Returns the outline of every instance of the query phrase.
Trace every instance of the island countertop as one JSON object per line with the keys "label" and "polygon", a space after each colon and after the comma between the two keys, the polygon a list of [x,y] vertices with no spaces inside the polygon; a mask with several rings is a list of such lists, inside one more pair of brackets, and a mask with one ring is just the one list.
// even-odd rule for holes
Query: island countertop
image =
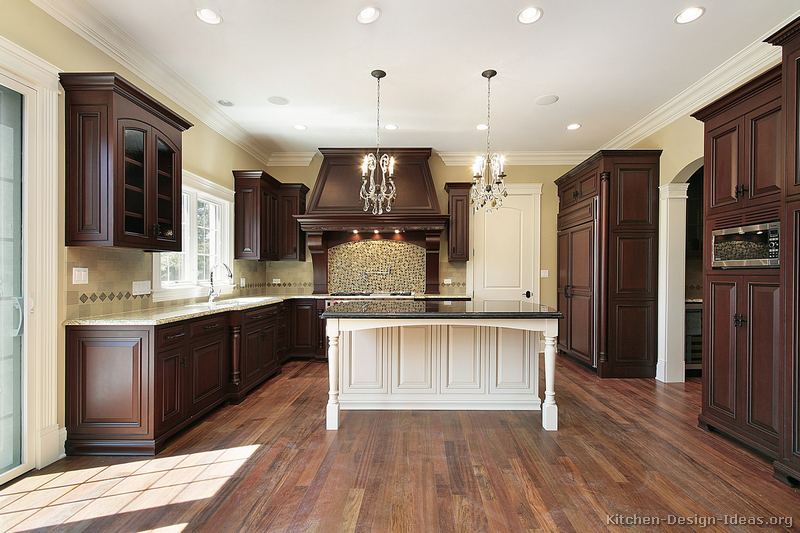
{"label": "island countertop", "polygon": [[461,318],[468,319],[563,319],[562,313],[548,306],[530,301],[502,300],[485,300],[477,299],[468,301],[408,300],[354,300],[333,302],[322,314],[322,319],[434,319],[438,318],[447,319]]}

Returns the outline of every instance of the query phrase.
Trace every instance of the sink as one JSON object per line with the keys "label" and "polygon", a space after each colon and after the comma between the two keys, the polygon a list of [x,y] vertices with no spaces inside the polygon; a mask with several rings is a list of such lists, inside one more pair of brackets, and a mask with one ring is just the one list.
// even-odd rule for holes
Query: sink
{"label": "sink", "polygon": [[219,303],[224,303],[233,302],[233,305],[252,305],[262,303],[268,303],[279,300],[278,298],[272,297],[244,297],[227,300],[225,300]]}

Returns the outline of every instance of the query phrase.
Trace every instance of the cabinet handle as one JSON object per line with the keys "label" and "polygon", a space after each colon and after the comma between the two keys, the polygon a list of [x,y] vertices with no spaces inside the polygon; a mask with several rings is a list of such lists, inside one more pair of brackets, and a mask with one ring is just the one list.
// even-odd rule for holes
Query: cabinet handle
{"label": "cabinet handle", "polygon": [[179,363],[181,367],[185,367],[186,365],[186,361],[184,357],[180,357]]}
{"label": "cabinet handle", "polygon": [[743,185],[737,185],[737,186],[735,190],[735,195],[738,200],[740,197],[744,197],[747,192],[749,191],[748,187],[747,187]]}
{"label": "cabinet handle", "polygon": [[220,326],[217,322],[217,324],[214,324],[203,326],[204,331],[205,330],[210,330],[218,328]]}
{"label": "cabinet handle", "polygon": [[567,298],[571,298],[572,296],[570,291],[571,289],[571,285],[565,285],[564,290],[566,299]]}
{"label": "cabinet handle", "polygon": [[747,318],[743,315],[738,313],[734,315],[734,326],[738,328],[743,326],[748,323],[747,322]]}
{"label": "cabinet handle", "polygon": [[183,333],[171,334],[173,335],[167,335],[165,338],[165,340],[172,340],[183,337],[185,336],[185,332],[181,332]]}

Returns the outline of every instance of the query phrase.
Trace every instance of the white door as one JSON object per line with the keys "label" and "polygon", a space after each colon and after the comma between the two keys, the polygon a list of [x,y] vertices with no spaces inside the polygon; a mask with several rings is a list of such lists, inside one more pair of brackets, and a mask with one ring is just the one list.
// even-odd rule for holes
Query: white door
{"label": "white door", "polygon": [[540,301],[539,287],[540,245],[539,229],[540,225],[541,184],[507,184],[508,195],[500,209],[490,213],[485,208],[474,215],[473,291],[475,297],[484,300],[487,309],[491,309],[491,300],[501,300]]}

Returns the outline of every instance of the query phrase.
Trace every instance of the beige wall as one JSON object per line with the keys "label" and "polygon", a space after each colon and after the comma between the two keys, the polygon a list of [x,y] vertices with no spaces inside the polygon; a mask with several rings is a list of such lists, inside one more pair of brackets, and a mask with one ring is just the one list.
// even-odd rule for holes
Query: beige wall
{"label": "beige wall", "polygon": [[660,162],[660,181],[662,185],[673,182],[685,182],[690,176],[693,171],[685,175],[684,169],[699,159],[703,158],[703,123],[689,116],[685,116],[662,128],[637,144],[632,148],[639,149],[662,149],[663,151]]}
{"label": "beige wall", "polygon": [[[116,71],[194,124],[183,136],[183,165],[187,170],[228,187],[232,187],[231,169],[260,167],[262,163],[205,125],[197,118],[131,73],[121,65],[31,3],[27,0],[1,0],[0,5],[0,35],[37,55],[64,71]],[[67,304],[76,304],[69,297],[79,297],[84,286],[72,286],[67,275],[67,263],[104,265],[101,270],[90,271],[90,279],[94,284],[103,283],[106,277],[112,277],[115,284],[122,280],[125,287],[147,268],[149,255],[142,252],[119,252],[79,248],[68,249],[61,247],[59,255],[59,279],[64,281],[59,296],[59,315],[62,320],[67,317]],[[64,221],[64,99],[61,95],[59,103],[59,146],[60,220]],[[64,366],[62,327],[59,345],[61,349],[59,375],[59,423],[64,424],[63,386]],[[60,239],[63,243],[63,221],[60,230]],[[116,289],[114,285],[103,289]]]}
{"label": "beige wall", "polygon": [[[541,222],[541,268],[550,271],[550,277],[541,281],[541,301],[546,304],[556,306],[556,221],[558,209],[557,189],[553,181],[569,170],[572,166],[545,165],[547,166],[507,166],[508,183],[543,183]],[[443,213],[447,213],[447,195],[444,189],[445,182],[471,181],[471,166],[446,166],[435,153],[429,160],[429,164],[438,196],[440,207]],[[267,171],[282,182],[301,182],[312,188],[320,167],[322,159],[321,155],[317,155],[308,167],[267,167]],[[464,293],[466,281],[466,268],[464,263],[447,263],[447,246],[446,234],[441,246],[440,281],[450,277],[454,283],[453,287],[439,287],[444,294]],[[293,285],[304,280],[312,275],[309,265],[282,263],[268,263],[267,270],[267,279],[278,278]],[[357,179],[354,183],[354,190],[358,184]]]}

